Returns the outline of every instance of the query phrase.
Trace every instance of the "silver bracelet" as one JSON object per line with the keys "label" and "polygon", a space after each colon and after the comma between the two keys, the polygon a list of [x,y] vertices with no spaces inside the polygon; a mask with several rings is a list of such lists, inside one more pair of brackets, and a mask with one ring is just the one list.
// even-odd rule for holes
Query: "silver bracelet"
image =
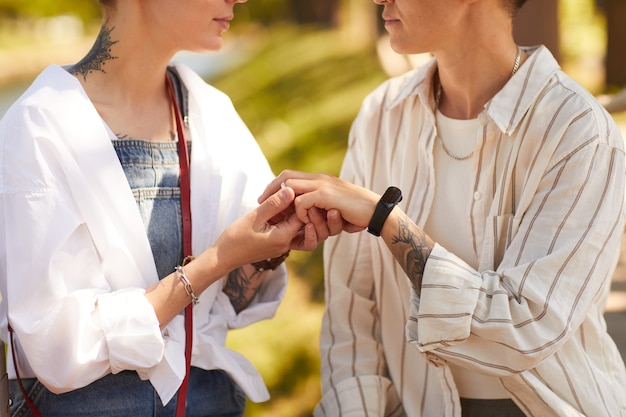
{"label": "silver bracelet", "polygon": [[182,266],[178,266],[174,269],[178,277],[183,284],[186,292],[191,298],[194,305],[198,304],[199,300],[195,293],[187,276],[186,275],[184,270]]}

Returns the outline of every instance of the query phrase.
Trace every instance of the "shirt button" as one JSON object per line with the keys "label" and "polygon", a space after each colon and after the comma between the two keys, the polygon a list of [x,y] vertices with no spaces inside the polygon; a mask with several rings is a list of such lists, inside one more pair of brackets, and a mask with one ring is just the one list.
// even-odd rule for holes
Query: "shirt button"
{"label": "shirt button", "polygon": [[475,201],[477,201],[481,199],[481,197],[482,197],[480,192],[476,191],[475,193],[474,191],[473,197]]}

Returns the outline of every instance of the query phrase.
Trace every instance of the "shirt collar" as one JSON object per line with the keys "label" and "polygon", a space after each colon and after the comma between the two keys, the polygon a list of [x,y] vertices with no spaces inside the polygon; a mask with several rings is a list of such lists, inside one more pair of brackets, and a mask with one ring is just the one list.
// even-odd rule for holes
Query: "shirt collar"
{"label": "shirt collar", "polygon": [[389,102],[385,107],[390,109],[398,105],[411,96],[418,95],[424,105],[433,109],[434,107],[433,78],[437,69],[436,60],[432,59],[420,68],[408,72],[400,77],[402,79],[396,92],[391,94]]}
{"label": "shirt collar", "polygon": [[554,75],[561,69],[556,60],[545,46],[523,48],[530,55],[527,60],[498,93],[485,106],[485,114],[490,117],[503,133],[510,136],[516,129],[523,118]]}
{"label": "shirt collar", "polygon": [[[530,55],[528,59],[497,94],[485,106],[485,110],[479,117],[489,117],[503,133],[510,136],[548,82],[560,68],[556,60],[545,46],[540,45],[535,47],[526,47],[522,49]],[[433,79],[437,69],[437,64],[435,58],[423,66],[404,75],[404,79],[395,93],[390,96],[390,100],[386,106],[387,109],[393,108],[411,96],[417,95],[425,106],[434,109]]]}

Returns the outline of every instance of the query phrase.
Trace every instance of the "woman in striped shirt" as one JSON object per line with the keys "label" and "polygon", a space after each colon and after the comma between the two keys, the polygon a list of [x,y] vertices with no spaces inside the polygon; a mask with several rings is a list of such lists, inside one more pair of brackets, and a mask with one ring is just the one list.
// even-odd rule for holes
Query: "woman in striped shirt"
{"label": "woman in striped shirt", "polygon": [[400,53],[432,52],[434,59],[426,66],[385,82],[366,98],[352,128],[340,179],[325,175],[285,171],[271,184],[261,200],[283,182],[297,192],[296,208],[301,220],[307,221],[310,208],[339,209],[349,232],[368,228],[382,237],[366,233],[341,234],[329,239],[325,247],[326,308],[321,337],[323,395],[315,416],[582,416],[607,417],[626,416],[626,373],[623,360],[606,330],[603,313],[624,230],[624,145],[616,124],[596,100],[562,71],[546,47],[517,47],[512,36],[512,18],[524,0],[469,0],[439,1],[385,0],[382,14],[393,49]]}

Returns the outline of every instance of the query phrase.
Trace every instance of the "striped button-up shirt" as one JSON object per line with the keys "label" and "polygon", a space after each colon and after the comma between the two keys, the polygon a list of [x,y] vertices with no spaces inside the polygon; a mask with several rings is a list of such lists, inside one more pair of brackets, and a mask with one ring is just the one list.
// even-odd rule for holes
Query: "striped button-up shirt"
{"label": "striped button-up shirt", "polygon": [[[528,416],[626,416],[626,372],[623,360],[606,330],[603,313],[624,230],[625,159],[623,142],[617,126],[591,95],[563,73],[546,47],[526,50],[531,56],[479,115],[481,126],[473,156],[471,185],[474,193],[464,216],[471,228],[472,241],[467,241],[480,263],[476,270],[442,246],[436,245],[426,264],[420,298],[413,292],[401,268],[381,239],[364,233],[338,235],[328,240],[324,250],[327,307],[323,319],[321,346],[323,396],[315,416],[460,416],[459,398],[448,362],[498,378],[516,403]],[[382,194],[390,184],[401,188],[405,197],[399,206],[419,225],[424,226],[434,198],[433,146],[435,142],[433,79],[436,69],[436,62],[385,83],[367,97],[353,125],[341,177]]]}

